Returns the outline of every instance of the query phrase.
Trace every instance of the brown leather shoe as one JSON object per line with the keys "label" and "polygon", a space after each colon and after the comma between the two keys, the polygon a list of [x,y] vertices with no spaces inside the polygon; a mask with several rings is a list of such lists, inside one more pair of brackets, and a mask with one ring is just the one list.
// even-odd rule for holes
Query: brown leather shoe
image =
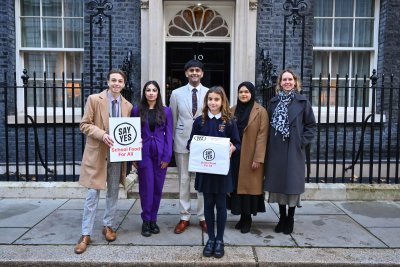
{"label": "brown leather shoe", "polygon": [[180,220],[178,224],[177,224],[175,228],[174,233],[178,234],[183,233],[190,224],[190,222],[189,221],[181,220]]}
{"label": "brown leather shoe", "polygon": [[104,226],[103,230],[102,232],[105,237],[105,238],[108,242],[112,242],[112,241],[116,240],[116,234],[111,227],[107,226]]}
{"label": "brown leather shoe", "polygon": [[90,236],[88,235],[82,235],[75,247],[74,251],[76,254],[80,254],[86,251],[88,244],[89,246],[90,240]]}
{"label": "brown leather shoe", "polygon": [[203,232],[207,233],[207,225],[205,221],[206,220],[203,220],[199,221],[199,224]]}

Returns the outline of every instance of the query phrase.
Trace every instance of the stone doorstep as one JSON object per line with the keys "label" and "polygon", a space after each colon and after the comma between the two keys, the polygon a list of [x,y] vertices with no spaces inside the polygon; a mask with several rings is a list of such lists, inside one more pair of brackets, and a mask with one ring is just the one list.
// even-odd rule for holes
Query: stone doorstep
{"label": "stone doorstep", "polygon": [[[400,184],[344,184],[340,183],[332,184],[306,184],[306,190],[302,198],[304,200],[319,200],[334,201],[357,200],[400,200]],[[84,198],[86,195],[86,189],[78,184],[78,182],[0,182],[0,196],[4,198]],[[167,178],[164,187],[163,198],[168,199],[179,199],[177,178]],[[125,191],[121,184],[119,198],[124,199],[139,198],[137,182],[135,183],[130,191]],[[192,198],[196,198],[196,192],[192,184],[191,189]],[[105,198],[105,192],[103,189],[100,196]]]}

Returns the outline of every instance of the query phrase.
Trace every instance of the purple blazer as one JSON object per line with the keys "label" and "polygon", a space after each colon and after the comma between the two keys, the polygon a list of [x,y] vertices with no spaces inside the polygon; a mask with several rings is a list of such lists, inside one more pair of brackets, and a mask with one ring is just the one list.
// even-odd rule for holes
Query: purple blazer
{"label": "purple blazer", "polygon": [[[171,109],[168,107],[164,107],[165,116],[166,118],[164,124],[160,125],[156,124],[154,131],[155,132],[151,132],[148,122],[142,123],[141,127],[142,149],[142,159],[150,154],[150,145],[152,140],[155,140],[157,148],[158,154],[158,161],[170,162],[172,156],[173,136],[173,125]],[[131,117],[140,117],[138,107],[133,108],[131,113]],[[140,169],[140,163],[144,164],[143,160],[137,162]]]}

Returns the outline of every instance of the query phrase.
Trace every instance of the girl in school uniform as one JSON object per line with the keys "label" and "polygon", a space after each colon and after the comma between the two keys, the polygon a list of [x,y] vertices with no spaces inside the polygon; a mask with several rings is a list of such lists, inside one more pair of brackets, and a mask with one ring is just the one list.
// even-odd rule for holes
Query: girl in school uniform
{"label": "girl in school uniform", "polygon": [[[205,219],[209,230],[207,230],[209,238],[203,250],[203,256],[208,257],[213,256],[217,258],[223,257],[224,253],[224,246],[223,237],[227,217],[226,198],[226,194],[233,191],[233,176],[231,167],[227,175],[222,175],[203,173],[196,173],[195,186],[196,190],[203,193],[204,197],[204,211]],[[220,86],[214,86],[207,91],[205,97],[201,116],[197,117],[193,124],[191,135],[188,144],[188,149],[194,135],[200,135],[230,138],[230,155],[240,150],[240,139],[237,126],[231,115],[228,101],[224,89]],[[215,218],[214,209],[216,207],[217,233],[215,236]]]}

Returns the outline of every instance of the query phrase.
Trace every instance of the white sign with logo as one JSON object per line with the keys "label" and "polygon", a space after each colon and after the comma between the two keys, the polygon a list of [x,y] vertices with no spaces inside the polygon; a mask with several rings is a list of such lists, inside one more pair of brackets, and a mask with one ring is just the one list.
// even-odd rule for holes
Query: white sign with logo
{"label": "white sign with logo", "polygon": [[110,149],[110,162],[137,161],[142,159],[142,146],[140,122],[140,118],[136,117],[110,117],[109,122],[109,129],[111,137],[114,139],[114,145]]}
{"label": "white sign with logo", "polygon": [[193,172],[210,173],[212,174],[227,175],[229,170],[230,162],[229,152],[230,146],[230,139],[228,138],[205,136],[198,135],[194,135],[190,145],[189,164],[189,171]]}

